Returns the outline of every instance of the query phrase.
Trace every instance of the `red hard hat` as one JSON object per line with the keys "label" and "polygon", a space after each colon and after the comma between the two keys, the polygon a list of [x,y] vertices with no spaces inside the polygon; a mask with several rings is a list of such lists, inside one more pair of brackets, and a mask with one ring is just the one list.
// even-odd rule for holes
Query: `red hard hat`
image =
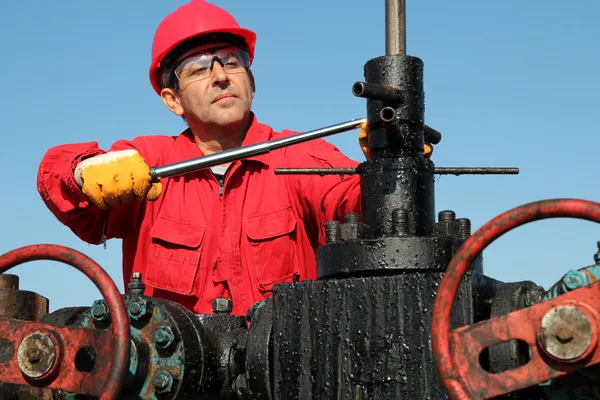
{"label": "red hard hat", "polygon": [[165,56],[178,45],[187,40],[201,35],[213,33],[227,33],[239,36],[246,44],[250,57],[250,63],[253,59],[256,39],[256,34],[250,30],[241,28],[233,16],[223,9],[204,0],[191,0],[190,2],[180,7],[166,17],[160,24],[155,33],[152,46],[152,61],[149,73],[151,83],[155,91],[160,95],[160,69],[161,63]]}

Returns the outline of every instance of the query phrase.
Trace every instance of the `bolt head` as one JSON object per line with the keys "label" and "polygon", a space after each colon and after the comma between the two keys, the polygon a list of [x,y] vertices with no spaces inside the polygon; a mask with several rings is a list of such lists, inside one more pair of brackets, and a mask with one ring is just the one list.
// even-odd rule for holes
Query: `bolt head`
{"label": "bolt head", "polygon": [[155,332],[154,337],[155,342],[157,347],[161,349],[166,349],[173,344],[175,340],[175,336],[170,326],[159,326]]}
{"label": "bolt head", "polygon": [[355,240],[361,237],[362,231],[361,226],[355,223],[345,223],[340,226],[340,238],[343,240]]}
{"label": "bolt head", "polygon": [[107,320],[109,316],[109,312],[108,307],[105,302],[104,300],[97,300],[93,302],[90,311],[93,319],[99,321],[103,321]]}
{"label": "bolt head", "polygon": [[572,340],[574,334],[574,330],[572,326],[567,324],[560,324],[556,329],[556,337],[558,341],[564,344]]}
{"label": "bolt head", "polygon": [[564,282],[568,290],[574,290],[583,286],[585,284],[584,283],[581,276],[579,271],[569,271],[566,275],[564,279]]}
{"label": "bolt head", "polygon": [[26,356],[28,360],[31,364],[35,364],[39,362],[41,359],[42,355],[40,349],[36,347],[32,347],[27,350],[26,355]]}
{"label": "bolt head", "polygon": [[231,313],[232,309],[232,302],[230,299],[222,298],[218,298],[213,300],[212,304],[212,308],[214,313]]}
{"label": "bolt head", "polygon": [[144,299],[135,299],[130,302],[128,309],[128,313],[132,319],[138,320],[141,319],[147,315],[148,311],[147,301]]}
{"label": "bolt head", "polygon": [[59,350],[56,345],[50,334],[39,332],[34,332],[22,340],[17,351],[17,362],[19,367],[23,374],[32,379],[41,379],[54,368],[58,357]]}
{"label": "bolt head", "polygon": [[167,393],[171,392],[173,385],[173,377],[169,372],[165,371],[160,371],[153,377],[153,383],[156,393]]}
{"label": "bolt head", "polygon": [[570,362],[575,361],[589,352],[595,346],[593,333],[594,329],[590,320],[586,314],[580,309],[572,305],[556,306],[548,311],[542,319],[539,334],[539,341],[544,351],[550,356],[557,360],[565,362]]}

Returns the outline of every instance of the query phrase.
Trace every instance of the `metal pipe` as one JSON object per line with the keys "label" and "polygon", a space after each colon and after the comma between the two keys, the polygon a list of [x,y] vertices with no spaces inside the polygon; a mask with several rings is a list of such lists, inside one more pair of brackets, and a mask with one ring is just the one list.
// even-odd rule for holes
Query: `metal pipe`
{"label": "metal pipe", "polygon": [[193,159],[158,167],[150,167],[150,173],[152,182],[158,182],[163,178],[171,177],[227,163],[262,154],[266,154],[272,150],[343,132],[355,129],[365,122],[367,118],[360,118],[330,126],[267,142],[246,146],[217,153]]}
{"label": "metal pipe", "polygon": [[387,123],[391,122],[396,119],[396,112],[394,108],[392,107],[385,107],[381,109],[380,113],[380,117],[382,121]]}
{"label": "metal pipe", "polygon": [[386,55],[406,55],[406,13],[405,0],[386,0],[385,4],[386,36]]}
{"label": "metal pipe", "polygon": [[[473,175],[504,174],[519,174],[519,168],[506,168],[484,167],[480,168],[476,167],[435,167],[434,174],[445,175],[458,175],[469,174]],[[359,174],[360,170],[356,168],[275,168],[275,174],[284,174],[305,175],[309,174],[324,175],[333,175],[331,174],[348,175]]]}
{"label": "metal pipe", "polygon": [[465,174],[474,175],[502,174],[519,174],[519,168],[502,168],[486,167],[480,168],[458,167],[440,167],[442,168],[435,167],[435,174],[446,175],[461,175]]}
{"label": "metal pipe", "polygon": [[425,124],[423,130],[424,138],[425,140],[432,144],[438,144],[441,140],[442,137],[440,132],[426,125]]}
{"label": "metal pipe", "polygon": [[353,175],[360,172],[355,168],[275,168],[274,172],[276,175],[280,174],[301,175],[311,174],[326,175]]}
{"label": "metal pipe", "polygon": [[402,93],[396,88],[389,86],[383,86],[365,82],[358,81],[353,84],[352,88],[352,92],[355,96],[374,100],[378,100],[395,103],[400,103],[402,100]]}

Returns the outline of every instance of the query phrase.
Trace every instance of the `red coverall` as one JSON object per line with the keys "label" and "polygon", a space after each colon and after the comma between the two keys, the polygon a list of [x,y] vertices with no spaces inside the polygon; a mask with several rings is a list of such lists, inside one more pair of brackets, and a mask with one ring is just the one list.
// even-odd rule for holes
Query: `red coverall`
{"label": "red coverall", "polygon": [[[244,315],[252,304],[269,296],[274,284],[316,278],[316,247],[324,242],[324,222],[334,219],[342,219],[344,214],[360,210],[360,188],[358,175],[342,178],[336,175],[275,175],[272,169],[291,167],[356,167],[358,163],[346,157],[334,146],[319,138],[233,163],[226,174],[223,188],[209,169],[162,180],[162,194],[156,202],[136,202],[107,211],[102,211],[89,202],[76,183],[73,174],[74,169],[83,158],[104,153],[95,142],[57,146],[47,152],[40,165],[37,186],[44,202],[54,215],[84,241],[95,245],[102,242],[104,224],[108,214],[106,238],[123,238],[123,279],[128,283],[132,272],[141,272],[147,288],[146,294],[179,302],[196,313],[212,313],[212,300],[218,297],[232,298],[234,315]],[[110,150],[136,149],[150,166],[159,166],[202,156],[189,129],[178,136],[147,136],[114,143]],[[291,131],[275,132],[252,116],[252,124],[242,144],[245,146],[297,133]]]}

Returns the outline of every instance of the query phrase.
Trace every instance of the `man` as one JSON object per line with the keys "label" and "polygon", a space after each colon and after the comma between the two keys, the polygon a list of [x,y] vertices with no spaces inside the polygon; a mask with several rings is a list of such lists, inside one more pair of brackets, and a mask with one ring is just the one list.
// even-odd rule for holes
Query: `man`
{"label": "man", "polygon": [[270,127],[259,122],[251,110],[256,86],[250,67],[253,60],[256,36],[252,31],[240,27],[234,18],[224,10],[202,0],[192,0],[166,17],[157,28],[153,42],[150,81],[163,103],[172,113],[185,119],[189,128],[177,136],[143,136],[114,143],[108,151],[99,148],[97,142],[61,145],[50,149],[42,160],[38,175],[38,190],[50,211],[80,238],[88,243],[97,244],[111,238],[123,239],[123,276],[126,283],[133,272],[141,272],[149,295],[177,301],[196,313],[211,313],[212,300],[219,297],[232,298],[234,315],[244,315],[251,305],[269,296],[274,284],[316,278],[315,250],[324,240],[324,223],[360,209],[360,189],[358,176],[349,177],[308,175],[275,176],[273,170],[279,167],[355,167],[358,163],[346,157],[330,144],[319,139],[215,168],[166,179],[152,186],[148,167],[168,164],[279,138],[296,132],[274,132]]}

